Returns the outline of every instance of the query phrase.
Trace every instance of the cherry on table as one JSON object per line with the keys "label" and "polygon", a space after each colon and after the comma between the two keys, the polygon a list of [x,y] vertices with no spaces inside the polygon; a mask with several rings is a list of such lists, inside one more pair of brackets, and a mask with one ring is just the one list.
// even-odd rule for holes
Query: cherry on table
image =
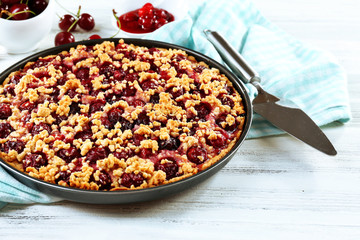
{"label": "cherry on table", "polygon": [[98,34],[94,34],[90,36],[89,39],[89,40],[100,39],[101,39],[101,36],[97,35]]}
{"label": "cherry on table", "polygon": [[[71,31],[70,32],[75,30],[77,25],[76,20],[73,16],[69,14],[66,14],[60,18],[59,21],[58,25],[60,29],[64,31],[64,32],[69,31]],[[69,28],[73,25],[73,26],[70,30]]]}
{"label": "cherry on table", "polygon": [[75,38],[74,38],[73,34],[72,34],[69,32],[59,32],[55,37],[55,46],[59,46],[61,45],[75,42]]}
{"label": "cherry on table", "polygon": [[93,17],[90,14],[86,13],[82,13],[80,16],[78,23],[79,27],[80,27],[85,30],[88,31],[92,30],[95,26],[95,21]]}

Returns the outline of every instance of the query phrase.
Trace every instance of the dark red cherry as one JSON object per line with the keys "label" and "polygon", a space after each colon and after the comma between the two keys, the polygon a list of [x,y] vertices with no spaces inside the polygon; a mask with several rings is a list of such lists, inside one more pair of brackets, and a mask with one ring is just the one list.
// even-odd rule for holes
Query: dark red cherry
{"label": "dark red cherry", "polygon": [[154,9],[154,15],[155,15],[157,19],[164,18],[162,19],[167,19],[168,17],[167,11],[162,9]]}
{"label": "dark red cherry", "polygon": [[89,78],[89,68],[81,68],[77,71],[76,76],[77,78],[81,80],[84,80]]}
{"label": "dark red cherry", "polygon": [[129,188],[133,185],[134,187],[138,187],[139,186],[143,183],[144,179],[141,173],[136,174],[134,173],[123,173],[121,177],[121,185],[125,186],[125,187]]}
{"label": "dark red cherry", "polygon": [[136,93],[136,88],[135,90],[134,86],[130,86],[127,82],[126,86],[125,90],[124,88],[122,93],[124,97],[125,96],[128,97],[130,96],[134,96]]}
{"label": "dark red cherry", "polygon": [[27,155],[23,161],[23,167],[25,171],[27,167],[33,167],[37,169],[48,164],[48,162],[47,158],[45,154],[41,152],[36,152],[38,153],[31,153]]}
{"label": "dark red cherry", "polygon": [[[17,3],[19,4],[15,4],[10,7],[9,12],[13,14],[11,18],[9,19],[14,20],[25,20],[29,18],[30,18],[31,14],[30,10],[28,6],[28,5],[21,3]],[[21,12],[23,13],[18,13]]]}
{"label": "dark red cherry", "polygon": [[2,0],[1,3],[7,5],[12,5],[20,2],[22,0]]}
{"label": "dark red cherry", "polygon": [[[216,124],[223,129],[229,132],[233,132],[237,128],[237,124],[235,122],[233,125],[229,126],[226,121],[226,117],[227,115],[225,114],[223,114],[219,116],[216,120]],[[223,127],[223,123],[225,123],[225,127]]]}
{"label": "dark red cherry", "polygon": [[70,163],[73,159],[81,157],[79,150],[74,147],[71,147],[67,149],[62,149],[57,152],[56,155],[62,159],[67,163]]}
{"label": "dark red cherry", "polygon": [[145,106],[145,102],[141,100],[137,99],[132,99],[134,100],[128,101],[129,105],[134,106],[134,107],[141,106],[141,107]]}
{"label": "dark red cherry", "polygon": [[143,91],[147,91],[147,90],[156,88],[157,86],[157,85],[154,81],[150,80],[147,80],[141,83],[141,89],[142,87]]}
{"label": "dark red cherry", "polygon": [[6,122],[1,122],[0,125],[0,138],[5,138],[10,135],[10,133],[14,130],[10,124]]}
{"label": "dark red cherry", "polygon": [[91,35],[88,39],[90,40],[99,39],[103,38],[101,36],[97,34],[95,34]]}
{"label": "dark red cherry", "polygon": [[200,164],[204,162],[208,159],[206,150],[200,147],[192,147],[188,149],[187,154],[188,160],[196,164]]}
{"label": "dark red cherry", "polygon": [[112,180],[110,175],[106,172],[105,171],[101,171],[99,175],[99,180],[95,182],[99,185],[99,189],[102,190],[109,190],[111,187]]}
{"label": "dark red cherry", "polygon": [[164,18],[158,18],[160,19],[156,19],[154,23],[155,28],[157,29],[161,27],[167,23],[169,22]]}
{"label": "dark red cherry", "polygon": [[10,107],[10,104],[2,103],[0,103],[0,119],[6,119],[12,115],[12,111]]}
{"label": "dark red cherry", "polygon": [[129,150],[123,150],[119,152],[114,152],[113,155],[117,158],[121,160],[122,159],[128,160],[127,159],[134,156],[134,152],[132,150],[128,149]]}
{"label": "dark red cherry", "polygon": [[15,86],[9,85],[4,88],[4,92],[5,94],[9,94],[13,96],[15,96]]}
{"label": "dark red cherry", "polygon": [[121,130],[123,131],[127,130],[131,130],[133,128],[133,124],[127,120],[125,118],[121,117],[118,122],[121,124]]}
{"label": "dark red cherry", "polygon": [[105,104],[106,103],[102,100],[98,100],[100,101],[97,101],[91,104],[90,109],[90,113],[94,113],[98,111],[102,111],[103,108]]}
{"label": "dark red cherry", "polygon": [[222,134],[218,134],[216,139],[207,139],[206,143],[218,149],[223,147],[225,146],[227,142],[227,138],[223,135]]}
{"label": "dark red cherry", "polygon": [[202,73],[205,68],[206,70],[206,67],[202,65],[197,66],[194,70],[194,71],[198,73]]}
{"label": "dark red cherry", "polygon": [[159,98],[159,93],[156,93],[150,97],[150,102],[154,104],[158,104],[159,102],[160,96]]}
{"label": "dark red cherry", "polygon": [[121,120],[123,112],[124,112],[123,109],[119,108],[113,108],[115,109],[111,109],[108,114],[108,118],[111,123],[115,124]]}
{"label": "dark red cherry", "polygon": [[138,19],[138,23],[141,27],[143,29],[146,31],[151,30],[153,27],[154,23],[154,19],[150,17],[151,18],[147,17],[141,17]]}
{"label": "dark red cherry", "polygon": [[19,154],[24,151],[25,146],[24,142],[20,140],[16,140],[18,141],[7,141],[4,145],[4,152],[9,153],[10,150],[14,150]]}
{"label": "dark red cherry", "polygon": [[171,158],[166,158],[168,161],[164,163],[160,163],[163,161],[161,160],[160,160],[156,163],[155,164],[155,170],[158,171],[160,170],[166,173],[166,179],[169,180],[172,178],[176,177],[178,175],[179,167],[175,160]]}
{"label": "dark red cherry", "polygon": [[38,15],[43,12],[46,8],[48,4],[48,2],[44,0],[31,0],[28,5],[29,5],[30,10],[31,10],[37,14]]}
{"label": "dark red cherry", "polygon": [[75,42],[75,39],[73,35],[69,32],[59,32],[55,37],[55,46],[59,46],[61,45],[70,43]]}
{"label": "dark red cherry", "polygon": [[17,84],[21,81],[19,80],[23,77],[22,76],[18,74],[16,75],[15,75],[11,77],[9,82],[16,85]]}
{"label": "dark red cherry", "polygon": [[135,82],[133,81],[138,80],[139,76],[138,78],[138,73],[136,72],[128,74],[124,77],[124,81],[125,80],[129,82]]}
{"label": "dark red cherry", "polygon": [[98,160],[106,158],[108,154],[106,149],[101,147],[96,147],[91,149],[90,149],[86,156],[86,159],[91,162],[94,163]]}
{"label": "dark red cherry", "polygon": [[90,139],[91,141],[93,133],[91,131],[87,130],[88,131],[84,131],[76,133],[77,134],[73,137],[76,139],[82,139],[83,141],[87,141],[85,140]]}
{"label": "dark red cherry", "polygon": [[205,120],[207,115],[211,112],[211,106],[210,108],[209,104],[205,103],[200,103],[200,104],[195,106],[195,110],[197,111],[197,118],[200,120]]}
{"label": "dark red cherry", "polygon": [[23,111],[24,110],[32,111],[35,107],[36,106],[35,103],[31,103],[30,101],[25,101],[27,102],[23,102],[19,107],[19,109]]}
{"label": "dark red cherry", "polygon": [[75,102],[71,102],[73,103],[70,105],[69,117],[71,115],[75,115],[76,113],[80,113],[80,108],[79,103]]}
{"label": "dark red cherry", "polygon": [[167,92],[168,92],[172,95],[174,99],[178,98],[178,97],[183,95],[184,93],[184,92],[183,88],[179,87],[176,87],[176,90],[174,89],[175,87],[172,87],[168,89]]}
{"label": "dark red cherry", "polygon": [[148,17],[153,16],[154,6],[150,3],[146,3],[143,7],[138,10],[138,13],[139,17],[143,17],[148,16]]}
{"label": "dark red cherry", "polygon": [[177,150],[181,143],[179,139],[178,138],[170,137],[169,139],[165,140],[160,140],[159,143],[159,149],[162,150],[166,149],[167,150]]}
{"label": "dark red cherry", "polygon": [[231,107],[232,109],[234,106],[234,101],[228,96],[221,96],[220,99],[223,105],[227,105]]}
{"label": "dark red cherry", "polygon": [[71,174],[71,172],[69,171],[60,171],[59,173],[59,177],[54,181],[57,183],[61,181],[63,181],[67,183],[69,183],[70,178]]}
{"label": "dark red cherry", "polygon": [[102,64],[99,68],[99,75],[103,75],[107,78],[111,78],[109,77],[113,76],[115,70],[115,66],[110,63],[111,62],[106,62]]}
{"label": "dark red cherry", "polygon": [[118,81],[123,80],[126,76],[126,72],[124,70],[120,69],[121,70],[115,70],[113,74],[114,79]]}
{"label": "dark red cherry", "polygon": [[82,13],[80,16],[78,23],[79,27],[80,27],[85,30],[88,31],[92,30],[95,26],[95,21],[93,17],[90,14],[86,13]]}
{"label": "dark red cherry", "polygon": [[50,125],[49,125],[45,123],[42,122],[38,124],[33,126],[33,127],[31,131],[32,135],[36,135],[40,133],[45,130],[50,134],[51,133],[51,129]]}
{"label": "dark red cherry", "polygon": [[142,124],[147,125],[150,123],[150,120],[148,116],[147,115],[146,111],[142,111],[139,115],[138,113],[138,117],[136,121],[134,122],[138,125]]}
{"label": "dark red cherry", "polygon": [[136,12],[132,11],[130,12],[129,12],[125,14],[124,13],[121,17],[121,21],[122,20],[126,22],[130,22],[137,21],[138,19],[138,14]]}
{"label": "dark red cherry", "polygon": [[141,148],[139,153],[138,154],[140,158],[146,159],[153,155],[153,153],[151,149],[147,148]]}

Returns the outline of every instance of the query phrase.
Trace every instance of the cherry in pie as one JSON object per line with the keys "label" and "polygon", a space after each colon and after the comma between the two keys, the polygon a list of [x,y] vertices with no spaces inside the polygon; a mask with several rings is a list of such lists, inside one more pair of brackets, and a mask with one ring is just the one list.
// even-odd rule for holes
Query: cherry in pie
{"label": "cherry in pie", "polygon": [[241,97],[227,77],[220,73],[218,69],[212,68],[190,56],[184,50],[141,47],[126,43],[122,39],[117,44],[108,41],[92,46],[79,45],[75,48],[30,62],[21,70],[11,73],[0,87],[0,157],[17,169],[39,179],[64,186],[94,190],[120,190],[147,188],[180,180],[193,175],[211,166],[229,152],[241,134],[245,120],[245,112]]}

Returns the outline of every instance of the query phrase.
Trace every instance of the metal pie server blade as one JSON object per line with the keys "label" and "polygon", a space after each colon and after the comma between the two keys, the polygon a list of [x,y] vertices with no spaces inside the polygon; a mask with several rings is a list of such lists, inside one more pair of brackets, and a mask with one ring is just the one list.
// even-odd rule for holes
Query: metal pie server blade
{"label": "metal pie server blade", "polygon": [[245,83],[250,83],[255,86],[258,91],[258,94],[252,102],[255,113],[256,112],[265,118],[275,126],[281,129],[318,150],[329,155],[336,155],[337,152],[332,144],[327,137],[309,116],[299,108],[292,106],[287,106],[281,103],[280,99],[266,92],[260,85],[260,77],[237,51],[217,32],[209,30],[203,30],[209,40],[214,46],[224,61],[239,78],[241,80]]}

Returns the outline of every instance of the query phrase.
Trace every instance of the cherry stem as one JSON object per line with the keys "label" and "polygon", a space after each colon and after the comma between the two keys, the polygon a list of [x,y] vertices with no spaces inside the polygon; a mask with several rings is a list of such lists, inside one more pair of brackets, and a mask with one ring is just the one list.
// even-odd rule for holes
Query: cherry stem
{"label": "cherry stem", "polygon": [[78,11],[76,17],[79,18],[80,16],[81,9],[81,5],[79,5]]}
{"label": "cherry stem", "polygon": [[68,31],[69,33],[74,26],[75,24],[76,26],[76,24],[79,20],[77,17],[76,21],[73,22],[71,26],[67,29],[67,33]]}
{"label": "cherry stem", "polygon": [[120,31],[121,27],[121,23],[119,18],[116,14],[115,10],[113,8],[113,15],[117,21],[118,25],[118,31],[112,36],[109,38],[114,38]]}
{"label": "cherry stem", "polygon": [[5,18],[8,20],[15,16],[16,15],[24,13],[30,13],[34,15],[36,15],[33,11],[29,10],[24,10],[26,11],[22,11],[10,14],[8,18]]}
{"label": "cherry stem", "polygon": [[63,9],[67,12],[74,16],[77,16],[72,12],[71,12],[64,7],[56,0],[54,1]]}

